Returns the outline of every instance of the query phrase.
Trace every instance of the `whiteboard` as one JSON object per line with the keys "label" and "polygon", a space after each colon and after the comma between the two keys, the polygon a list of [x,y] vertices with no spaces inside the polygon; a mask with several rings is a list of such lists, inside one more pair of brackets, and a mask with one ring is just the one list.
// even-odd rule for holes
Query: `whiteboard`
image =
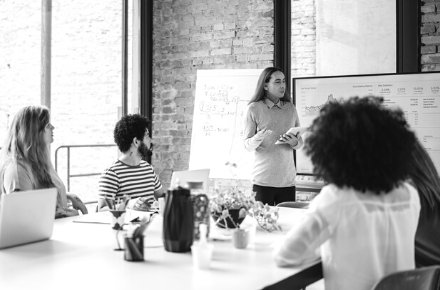
{"label": "whiteboard", "polygon": [[[243,124],[244,112],[248,102],[254,93],[259,76],[263,69],[245,69],[243,70],[198,70],[197,74],[193,122],[189,166],[190,170],[210,168],[210,178],[250,179],[251,175],[253,159],[253,153],[248,152],[244,149],[243,140]],[[226,164],[236,164],[236,168]]]}

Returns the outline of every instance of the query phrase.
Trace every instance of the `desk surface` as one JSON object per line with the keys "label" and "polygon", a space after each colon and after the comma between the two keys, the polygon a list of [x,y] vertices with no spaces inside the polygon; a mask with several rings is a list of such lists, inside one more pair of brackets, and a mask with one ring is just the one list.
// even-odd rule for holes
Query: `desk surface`
{"label": "desk surface", "polygon": [[260,289],[292,276],[304,269],[296,268],[278,268],[273,261],[271,255],[272,249],[271,244],[291,228],[293,224],[300,222],[304,209],[280,208],[279,224],[283,227],[283,233],[277,232],[269,233],[257,227],[254,243],[249,245],[247,249],[242,250],[234,248],[231,241],[210,241],[215,246],[210,270],[200,270],[193,267],[191,253],[170,253],[164,250],[162,242],[162,218],[157,216],[145,233],[144,262],[128,262],[123,259],[123,251],[113,251],[117,247],[116,232],[107,224],[79,223],[73,222],[77,217],[56,220],[53,235],[50,240],[2,250],[0,252],[0,289],[98,289],[134,289],[138,287],[153,289]]}

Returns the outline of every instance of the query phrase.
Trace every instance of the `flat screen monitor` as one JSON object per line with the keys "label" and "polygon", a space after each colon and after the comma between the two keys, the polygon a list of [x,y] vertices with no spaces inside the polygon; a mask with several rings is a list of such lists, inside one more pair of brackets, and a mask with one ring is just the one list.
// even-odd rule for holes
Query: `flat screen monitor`
{"label": "flat screen monitor", "polygon": [[[438,171],[440,172],[440,72],[429,72],[425,73],[385,74],[318,77],[292,78],[293,101],[297,108],[301,126],[310,126],[319,113],[320,109],[328,102],[332,100],[341,101],[353,96],[361,97],[374,95],[383,97],[385,106],[394,107],[400,107],[404,112],[406,118],[412,130],[416,133],[417,137],[431,157]],[[309,158],[305,155],[302,149],[296,151],[296,164],[298,174],[313,175],[313,167]],[[303,136],[307,139],[307,131]]]}

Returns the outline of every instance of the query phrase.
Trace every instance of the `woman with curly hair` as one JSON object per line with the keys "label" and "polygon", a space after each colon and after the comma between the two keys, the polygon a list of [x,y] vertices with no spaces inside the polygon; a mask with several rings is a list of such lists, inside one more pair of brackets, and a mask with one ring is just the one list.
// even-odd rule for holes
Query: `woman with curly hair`
{"label": "woman with curly hair", "polygon": [[384,276],[393,272],[414,268],[414,240],[420,209],[419,197],[415,188],[405,181],[409,174],[411,163],[410,157],[413,152],[416,140],[415,134],[410,130],[401,110],[391,110],[384,107],[382,98],[369,97],[361,98],[355,97],[343,102],[331,102],[322,108],[319,115],[312,123],[310,136],[305,142],[305,152],[311,158],[314,168],[314,173],[328,183],[311,203],[303,221],[288,232],[284,240],[274,251],[274,259],[279,266],[302,265],[320,257],[323,265],[325,290],[369,289]]}
{"label": "woman with curly hair", "polygon": [[[2,150],[2,157],[0,163],[0,185],[2,194],[10,194],[16,191],[22,191],[46,188],[57,188],[58,196],[56,211],[56,218],[79,215],[77,209],[86,215],[87,209],[77,195],[71,193],[67,194],[65,186],[54,169],[50,159],[49,146],[53,141],[53,133],[54,127],[50,122],[50,116],[49,111],[46,107],[40,106],[27,106],[18,111],[13,120]],[[67,204],[67,200],[71,201],[74,208],[68,208]]]}

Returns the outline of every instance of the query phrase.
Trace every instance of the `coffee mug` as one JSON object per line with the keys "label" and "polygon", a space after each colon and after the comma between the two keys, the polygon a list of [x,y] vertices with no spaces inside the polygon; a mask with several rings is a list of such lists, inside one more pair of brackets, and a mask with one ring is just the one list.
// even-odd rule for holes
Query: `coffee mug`
{"label": "coffee mug", "polygon": [[238,228],[233,231],[232,239],[235,248],[240,249],[245,249],[248,245],[250,237],[250,228],[248,228],[244,229]]}

